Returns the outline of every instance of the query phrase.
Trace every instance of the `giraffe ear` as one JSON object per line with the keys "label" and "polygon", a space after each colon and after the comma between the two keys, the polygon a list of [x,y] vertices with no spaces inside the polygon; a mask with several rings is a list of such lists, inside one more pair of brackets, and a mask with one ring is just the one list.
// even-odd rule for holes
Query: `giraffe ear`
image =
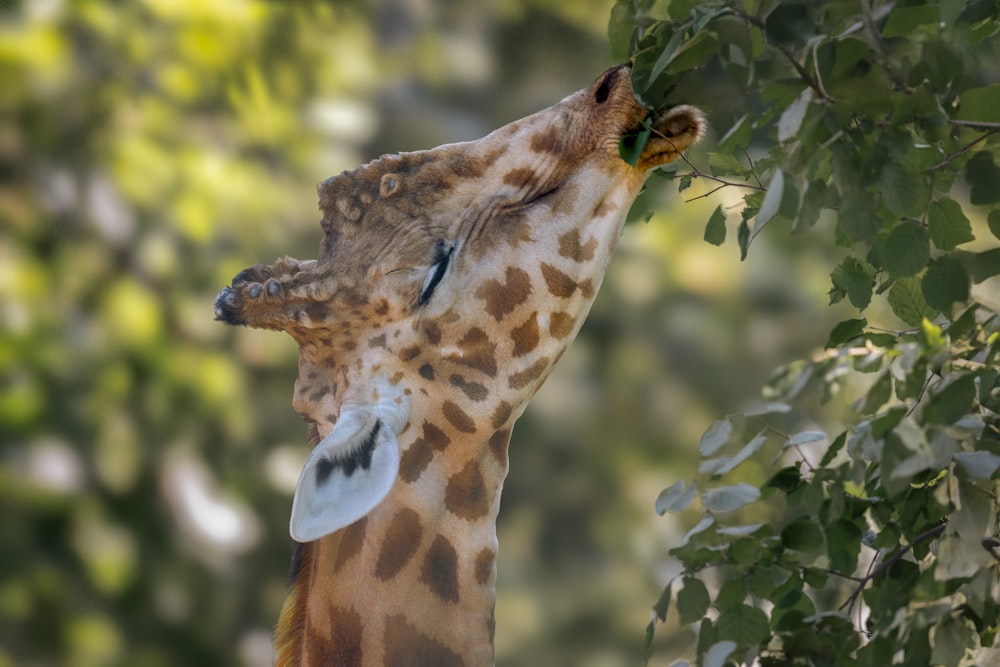
{"label": "giraffe ear", "polygon": [[374,413],[366,410],[355,410],[341,415],[331,432],[313,449],[300,475],[294,496],[290,522],[290,537],[299,542],[309,542],[334,532],[353,523],[367,514],[383,500],[393,486],[398,472],[400,457],[398,444],[394,430],[384,425]]}

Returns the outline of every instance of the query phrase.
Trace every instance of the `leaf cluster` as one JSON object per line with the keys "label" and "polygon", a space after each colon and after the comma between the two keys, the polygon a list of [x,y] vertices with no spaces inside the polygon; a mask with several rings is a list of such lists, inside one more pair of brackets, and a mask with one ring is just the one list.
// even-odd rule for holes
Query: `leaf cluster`
{"label": "leaf cluster", "polygon": [[[682,625],[698,623],[695,656],[701,666],[759,661],[763,665],[987,664],[1000,660],[997,513],[1000,446],[999,317],[995,295],[1000,262],[1000,86],[990,82],[1000,31],[1000,12],[995,3],[937,0],[901,2],[741,0],[619,0],[612,11],[608,30],[615,55],[632,60],[635,94],[652,108],[662,108],[687,79],[726,78],[746,93],[738,100],[726,100],[712,120],[725,129],[703,165],[672,173],[682,192],[699,178],[721,188],[745,190],[738,206],[717,205],[706,224],[705,241],[722,246],[732,216],[741,258],[746,259],[755,238],[775,220],[797,233],[828,233],[840,259],[831,262],[829,301],[848,304],[860,313],[831,330],[824,352],[778,370],[763,393],[771,407],[717,421],[701,438],[699,478],[670,486],[656,502],[659,513],[700,511],[694,525],[671,552],[685,571],[664,588],[647,631],[647,657],[657,628],[674,605]],[[867,385],[843,428],[781,433],[766,415],[784,411],[810,387],[826,402],[860,382]],[[774,450],[766,481],[754,485],[731,477]],[[889,312],[906,326],[883,329],[869,324],[870,311]],[[711,99],[682,99],[713,110]]]}

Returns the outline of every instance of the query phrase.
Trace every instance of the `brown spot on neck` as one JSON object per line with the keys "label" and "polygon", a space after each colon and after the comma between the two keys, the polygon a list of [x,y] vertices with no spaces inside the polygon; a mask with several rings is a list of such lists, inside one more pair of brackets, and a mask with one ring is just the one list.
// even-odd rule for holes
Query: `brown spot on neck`
{"label": "brown spot on neck", "polygon": [[383,538],[381,547],[375,568],[375,576],[382,581],[387,581],[396,575],[409,561],[415,553],[420,543],[423,532],[419,515],[413,509],[403,508],[393,518]]}
{"label": "brown spot on neck", "polygon": [[475,296],[485,301],[485,310],[499,322],[508,314],[527,299],[532,291],[530,275],[522,269],[514,267],[507,267],[505,274],[505,284],[493,279],[486,280],[475,292]]}
{"label": "brown spot on neck", "polygon": [[471,521],[485,517],[490,511],[491,502],[478,461],[472,460],[459,472],[451,477],[448,481],[445,493],[445,506],[452,514]]}
{"label": "brown spot on neck", "polygon": [[477,429],[474,421],[465,411],[452,401],[446,400],[442,405],[442,413],[448,421],[453,426],[460,432],[470,434],[475,433]]}
{"label": "brown spot on neck", "polygon": [[512,329],[511,336],[514,343],[513,354],[516,357],[522,356],[529,353],[535,349],[540,341],[540,335],[537,317],[537,312],[533,312],[523,324]]}
{"label": "brown spot on neck", "polygon": [[589,261],[593,259],[598,243],[597,238],[591,237],[586,244],[581,244],[580,231],[574,228],[559,237],[559,254],[562,256],[577,262]]}
{"label": "brown spot on neck", "polygon": [[458,557],[454,546],[443,536],[437,535],[432,543],[425,557],[420,580],[427,585],[438,597],[447,602],[457,603],[459,599],[458,572]]}
{"label": "brown spot on neck", "polygon": [[443,644],[425,635],[407,621],[402,614],[388,616],[384,621],[385,635],[383,644],[385,648],[385,667],[421,666],[448,667],[465,667],[464,661],[460,656]]}

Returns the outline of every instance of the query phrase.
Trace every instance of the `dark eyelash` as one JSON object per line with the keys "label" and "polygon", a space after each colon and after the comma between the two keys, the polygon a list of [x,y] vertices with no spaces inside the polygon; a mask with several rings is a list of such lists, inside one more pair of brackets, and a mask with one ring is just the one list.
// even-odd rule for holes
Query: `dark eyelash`
{"label": "dark eyelash", "polygon": [[418,305],[422,306],[426,304],[432,296],[435,289],[443,277],[447,269],[454,251],[454,246],[450,244],[440,244],[438,252],[443,254],[434,264],[431,268],[431,272],[418,299]]}

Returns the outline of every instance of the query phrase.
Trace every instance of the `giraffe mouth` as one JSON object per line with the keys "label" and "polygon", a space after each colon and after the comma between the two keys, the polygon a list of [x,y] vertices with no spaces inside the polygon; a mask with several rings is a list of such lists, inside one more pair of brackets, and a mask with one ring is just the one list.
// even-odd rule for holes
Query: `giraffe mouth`
{"label": "giraffe mouth", "polygon": [[623,138],[623,149],[626,138],[635,137],[635,141],[645,141],[643,146],[634,145],[632,149],[639,152],[636,162],[636,167],[641,170],[648,170],[671,162],[679,158],[686,149],[700,140],[705,133],[706,123],[701,111],[693,107],[680,105],[647,117],[634,134],[630,133]]}

